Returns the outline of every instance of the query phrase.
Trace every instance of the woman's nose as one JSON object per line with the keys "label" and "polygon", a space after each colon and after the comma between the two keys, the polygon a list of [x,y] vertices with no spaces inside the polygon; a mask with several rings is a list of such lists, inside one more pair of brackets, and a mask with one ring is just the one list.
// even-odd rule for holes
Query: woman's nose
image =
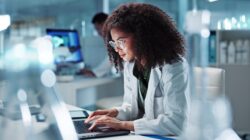
{"label": "woman's nose", "polygon": [[118,53],[118,49],[117,48],[114,49],[116,53],[117,51]]}
{"label": "woman's nose", "polygon": [[117,52],[119,52],[121,49],[118,47],[116,47],[115,50]]}

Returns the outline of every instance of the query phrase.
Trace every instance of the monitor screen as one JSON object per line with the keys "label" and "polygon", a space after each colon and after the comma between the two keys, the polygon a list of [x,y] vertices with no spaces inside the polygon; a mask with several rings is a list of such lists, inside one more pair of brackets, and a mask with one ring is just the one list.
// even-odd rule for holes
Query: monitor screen
{"label": "monitor screen", "polygon": [[59,29],[46,29],[47,35],[49,35],[52,37],[52,41],[54,49],[53,50],[55,62],[56,64],[67,63],[75,63],[82,62],[83,60],[82,52],[81,51],[81,47],[77,30]]}

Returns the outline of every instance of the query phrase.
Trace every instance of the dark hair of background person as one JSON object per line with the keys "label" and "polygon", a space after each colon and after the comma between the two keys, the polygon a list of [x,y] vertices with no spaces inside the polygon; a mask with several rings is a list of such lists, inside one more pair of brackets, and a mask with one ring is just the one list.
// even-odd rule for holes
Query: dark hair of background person
{"label": "dark hair of background person", "polygon": [[165,12],[154,6],[149,4],[137,3],[130,3],[119,6],[116,10],[115,9],[106,21],[103,29],[105,38],[105,46],[107,47],[111,62],[113,62],[116,69],[121,70],[123,69],[123,60],[119,56],[119,55],[113,48],[109,46],[108,41],[112,40],[110,32],[112,28],[117,28],[126,33],[131,34],[134,41],[133,51],[137,59],[136,64],[140,65],[138,62],[144,58],[146,62],[145,68],[152,68],[157,66],[161,66],[165,64],[171,64],[176,62],[181,61],[181,57],[185,55],[184,41],[183,37],[178,31],[171,17],[166,14]]}
{"label": "dark hair of background person", "polygon": [[106,22],[104,21],[108,18],[108,14],[101,12],[97,13],[93,16],[91,23],[92,21],[93,24],[98,23],[100,24]]}

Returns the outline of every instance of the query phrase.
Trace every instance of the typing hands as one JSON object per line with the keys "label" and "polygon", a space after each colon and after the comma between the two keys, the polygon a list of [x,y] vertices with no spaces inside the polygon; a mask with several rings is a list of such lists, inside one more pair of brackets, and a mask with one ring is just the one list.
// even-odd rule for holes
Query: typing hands
{"label": "typing hands", "polygon": [[99,125],[104,125],[108,127],[112,128],[116,130],[121,130],[121,129],[125,130],[129,130],[133,131],[133,122],[129,121],[121,121],[115,118],[118,114],[118,111],[115,109],[110,109],[106,110],[98,110],[89,115],[89,116],[85,121],[85,123],[92,123],[92,124],[89,129],[90,130],[92,130]]}
{"label": "typing hands", "polygon": [[122,121],[120,121],[115,118],[104,115],[97,115],[99,116],[95,116],[94,119],[94,120],[90,128],[88,129],[91,130],[92,130],[96,127],[102,125],[104,125],[108,127],[112,128],[116,130],[118,130],[122,129]]}

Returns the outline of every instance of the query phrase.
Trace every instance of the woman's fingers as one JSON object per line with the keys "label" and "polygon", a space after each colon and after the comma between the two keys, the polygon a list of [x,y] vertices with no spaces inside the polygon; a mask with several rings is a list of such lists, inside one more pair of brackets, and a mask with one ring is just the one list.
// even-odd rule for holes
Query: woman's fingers
{"label": "woman's fingers", "polygon": [[98,110],[96,111],[95,111],[89,115],[89,119],[90,118],[94,116],[99,114],[101,112]]}
{"label": "woman's fingers", "polygon": [[89,130],[93,130],[96,126],[100,125],[104,125],[117,130],[121,129],[120,121],[114,118],[104,115],[100,116],[99,117],[99,118],[95,120],[91,127],[90,126]]}
{"label": "woman's fingers", "polygon": [[95,116],[100,115],[104,115],[108,113],[107,111],[103,110],[98,110],[94,112],[89,115],[89,116],[85,121],[86,123],[90,121],[90,120],[94,120],[92,118]]}
{"label": "woman's fingers", "polygon": [[87,123],[94,121],[101,117],[103,115],[94,115],[94,116],[85,120],[84,122]]}
{"label": "woman's fingers", "polygon": [[101,115],[103,116],[97,116],[99,117],[96,116],[91,126],[90,128],[89,126],[89,130],[93,130],[97,125],[106,124],[106,120],[108,119],[108,116],[104,115],[106,116]]}
{"label": "woman's fingers", "polygon": [[87,129],[91,131],[92,130],[96,127],[97,123],[96,125],[96,122],[95,122]]}

